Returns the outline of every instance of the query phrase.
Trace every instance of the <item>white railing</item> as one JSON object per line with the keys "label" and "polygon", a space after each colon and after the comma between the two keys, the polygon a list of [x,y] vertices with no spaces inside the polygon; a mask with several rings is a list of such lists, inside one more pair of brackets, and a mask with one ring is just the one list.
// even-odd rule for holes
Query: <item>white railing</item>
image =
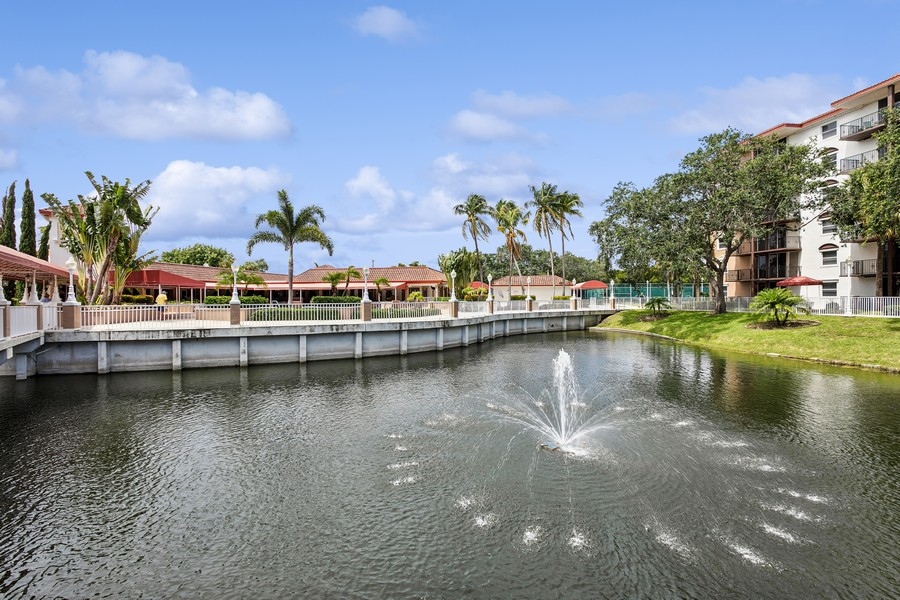
{"label": "white railing", "polygon": [[124,329],[178,329],[202,327],[221,327],[228,326],[230,321],[229,305],[222,305],[171,304],[163,306],[145,305],[81,306],[81,328]]}
{"label": "white railing", "polygon": [[38,331],[38,320],[37,311],[35,306],[9,306],[10,314],[10,337],[21,335]]}
{"label": "white railing", "polygon": [[60,322],[61,305],[45,303],[41,305],[43,328],[45,330],[54,330],[59,328]]}
{"label": "white railing", "polygon": [[449,302],[386,302],[384,303],[373,303],[372,310],[372,319],[418,319],[423,318],[449,316]]}
{"label": "white railing", "polygon": [[241,322],[246,324],[263,323],[268,324],[272,323],[349,320],[359,320],[361,316],[360,303],[310,303],[308,304],[276,305],[242,305],[241,310]]}
{"label": "white railing", "polygon": [[570,300],[553,300],[551,301],[543,302],[539,302],[537,306],[537,310],[566,310],[570,309],[571,305]]}
{"label": "white railing", "polygon": [[[804,296],[811,314],[816,315],[887,317],[900,317],[900,297],[814,297]],[[715,300],[707,297],[695,298],[671,297],[664,299],[674,310],[714,311]],[[726,308],[727,312],[753,312],[749,307],[753,297],[726,297]],[[624,297],[620,299],[616,297],[616,309],[642,309],[647,299]]]}
{"label": "white railing", "polygon": [[488,311],[486,301],[461,301],[459,304],[459,314],[486,314]]}
{"label": "white railing", "polygon": [[513,300],[511,301],[505,301],[495,302],[495,312],[518,311],[527,311],[527,300]]}

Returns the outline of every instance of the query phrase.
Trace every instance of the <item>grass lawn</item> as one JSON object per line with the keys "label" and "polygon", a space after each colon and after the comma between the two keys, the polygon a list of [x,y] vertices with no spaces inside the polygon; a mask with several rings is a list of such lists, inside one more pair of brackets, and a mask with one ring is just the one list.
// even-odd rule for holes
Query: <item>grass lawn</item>
{"label": "grass lawn", "polygon": [[604,320],[597,328],[614,328],[645,332],[667,336],[709,348],[715,348],[762,354],[777,354],[791,357],[870,367],[875,366],[900,371],[900,318],[868,318],[860,317],[800,316],[801,321],[815,321],[818,325],[798,327],[758,329],[747,326],[762,321],[760,316],[748,313],[729,313],[721,315],[690,311],[670,311],[666,317],[658,320],[647,320],[651,313],[645,310],[625,310]]}

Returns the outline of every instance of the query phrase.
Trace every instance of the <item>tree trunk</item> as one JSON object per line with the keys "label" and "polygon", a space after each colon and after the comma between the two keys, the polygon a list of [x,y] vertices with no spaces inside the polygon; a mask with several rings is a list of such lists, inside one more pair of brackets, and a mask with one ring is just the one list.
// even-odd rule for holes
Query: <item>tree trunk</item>
{"label": "tree trunk", "polygon": [[565,246],[564,242],[565,240],[565,236],[561,229],[561,258],[562,274],[563,282],[562,295],[566,295],[565,289],[568,282],[566,278],[565,263]]}
{"label": "tree trunk", "polygon": [[293,252],[293,245],[291,244],[288,249],[289,250],[288,269],[288,298],[287,303],[289,307],[293,303],[293,271],[294,267]]}
{"label": "tree trunk", "polygon": [[484,274],[482,262],[480,252],[478,246],[478,240],[477,235],[473,232],[473,240],[475,245],[475,249],[476,257],[478,264],[480,281],[484,284]]}
{"label": "tree trunk", "polygon": [[553,253],[552,246],[552,235],[548,229],[548,242],[550,259],[551,275],[552,289],[552,293],[551,300],[556,296],[555,291],[555,269]]}
{"label": "tree trunk", "polygon": [[724,280],[725,270],[723,266],[715,270],[716,275],[714,283],[715,290],[715,306],[714,310],[715,314],[722,314],[726,313],[726,308],[724,284]]}
{"label": "tree trunk", "polygon": [[884,290],[886,286],[886,280],[884,268],[885,251],[886,243],[880,241],[877,245],[875,272],[875,281],[877,282],[875,288],[875,297],[882,297],[884,294]]}

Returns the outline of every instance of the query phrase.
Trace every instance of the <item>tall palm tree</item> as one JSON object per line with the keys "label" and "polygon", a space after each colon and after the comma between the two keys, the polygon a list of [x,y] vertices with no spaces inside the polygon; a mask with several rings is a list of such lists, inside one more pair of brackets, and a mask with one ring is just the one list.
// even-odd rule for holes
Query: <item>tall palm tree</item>
{"label": "tall palm tree", "polygon": [[348,266],[343,276],[343,280],[345,283],[343,296],[347,296],[350,281],[354,278],[358,279],[362,277],[360,271],[351,265],[352,266]]}
{"label": "tall palm tree", "polygon": [[305,242],[316,242],[331,255],[333,254],[333,241],[321,230],[321,224],[325,219],[324,211],[317,205],[308,205],[296,213],[286,191],[283,189],[277,192],[279,209],[266,212],[257,216],[255,223],[257,230],[264,222],[271,230],[255,231],[247,243],[247,252],[249,256],[256,244],[264,242],[281,244],[288,252],[288,305],[293,303],[293,288],[294,266],[293,250],[295,244]]}
{"label": "tall palm tree", "polygon": [[547,237],[549,246],[551,277],[553,284],[552,295],[555,296],[555,268],[552,244],[552,231],[557,228],[559,223],[557,203],[557,186],[543,182],[540,189],[532,185],[528,186],[534,198],[525,203],[525,207],[534,209],[533,227],[540,237]]}
{"label": "tall palm tree", "polygon": [[509,275],[508,294],[511,299],[511,282],[514,263],[521,281],[521,272],[518,265],[518,261],[521,257],[521,244],[519,240],[527,241],[524,230],[519,227],[527,225],[530,218],[530,212],[525,212],[514,202],[500,199],[494,209],[493,214],[497,224],[497,231],[503,234],[509,254]]}
{"label": "tall palm tree", "polygon": [[561,234],[561,252],[563,287],[563,294],[565,294],[566,277],[565,262],[565,240],[573,234],[569,217],[572,216],[583,217],[581,210],[583,203],[580,199],[578,194],[566,191],[557,195],[556,205],[557,211],[557,225]]}
{"label": "tall palm tree", "polygon": [[464,240],[471,236],[474,242],[480,280],[485,281],[478,243],[479,239],[487,240],[492,232],[490,225],[485,221],[484,216],[491,216],[492,210],[487,201],[484,197],[476,194],[471,194],[464,203],[458,204],[453,208],[454,214],[466,217],[462,227]]}

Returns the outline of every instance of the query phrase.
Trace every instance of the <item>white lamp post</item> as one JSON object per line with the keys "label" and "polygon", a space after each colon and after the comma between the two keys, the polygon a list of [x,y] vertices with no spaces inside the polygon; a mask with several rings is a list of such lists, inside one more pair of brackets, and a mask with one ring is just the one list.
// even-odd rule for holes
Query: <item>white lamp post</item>
{"label": "white lamp post", "polygon": [[852,271],[853,265],[849,252],[846,260],[847,280],[847,295],[844,310],[844,314],[847,316],[852,316],[851,298],[852,278]]}
{"label": "white lamp post", "polygon": [[614,297],[615,299],[614,292],[615,280],[611,278],[610,283],[610,294],[609,299],[611,303],[614,302]]}
{"label": "white lamp post", "polygon": [[450,302],[456,302],[457,300],[455,293],[455,283],[456,271],[451,269],[451,291]]}
{"label": "white lamp post", "polygon": [[77,300],[75,294],[73,279],[77,266],[75,259],[70,255],[65,264],[69,273],[69,279],[68,294],[66,300],[66,304],[77,304]]}
{"label": "white lamp post", "polygon": [[575,289],[576,283],[576,279],[573,278],[572,283],[571,299],[576,297],[576,287]]}
{"label": "white lamp post", "polygon": [[369,267],[363,267],[364,283],[364,292],[362,300],[364,302],[371,302],[368,293],[368,283]]}
{"label": "white lamp post", "polygon": [[531,275],[526,278],[527,288],[527,300],[531,300],[531,295],[530,288],[532,281]]}
{"label": "white lamp post", "polygon": [[493,301],[492,290],[491,284],[492,282],[492,275],[488,273],[488,281],[489,289],[487,299],[489,302]]}
{"label": "white lamp post", "polygon": [[234,262],[231,267],[233,275],[233,293],[229,304],[240,304],[237,289],[237,281],[238,265]]}

